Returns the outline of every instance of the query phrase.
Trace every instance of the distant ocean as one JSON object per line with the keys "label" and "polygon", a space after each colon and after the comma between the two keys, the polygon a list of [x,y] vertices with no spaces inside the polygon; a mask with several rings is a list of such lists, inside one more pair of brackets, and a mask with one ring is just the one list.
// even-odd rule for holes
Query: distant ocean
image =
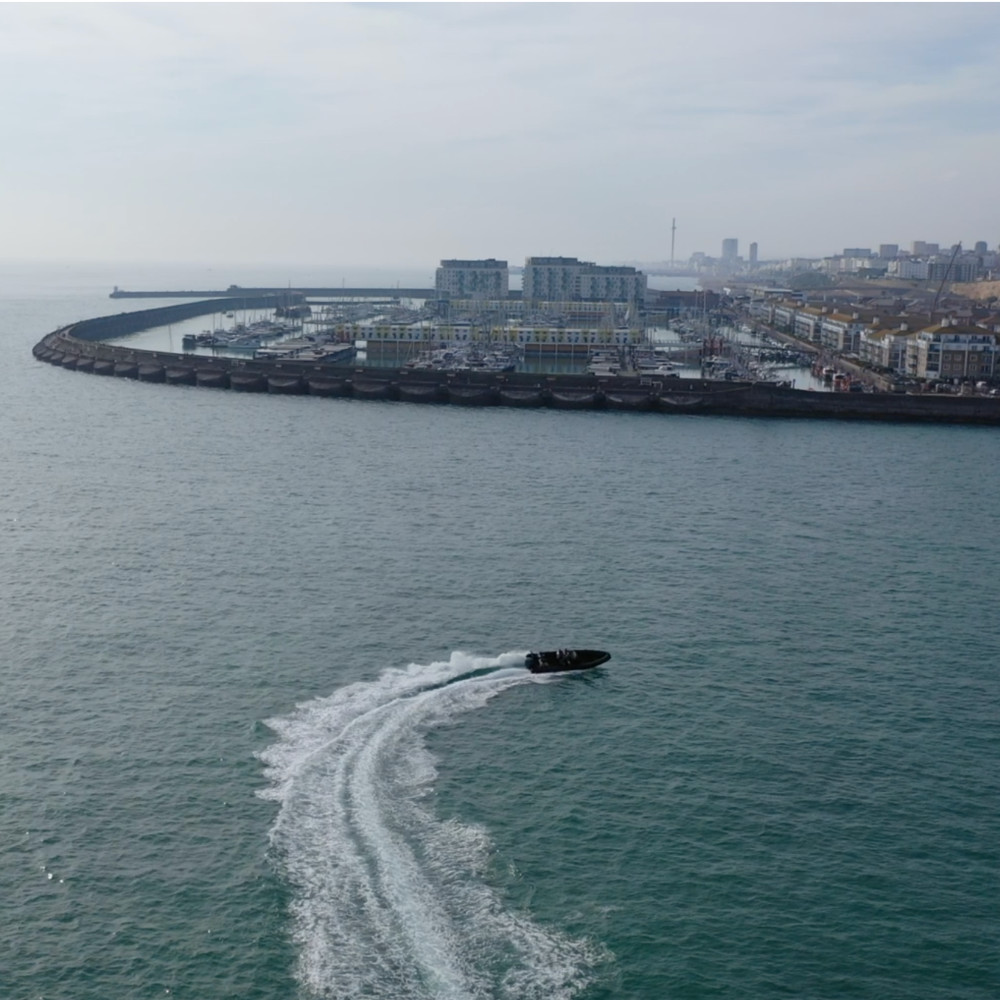
{"label": "distant ocean", "polygon": [[[550,411],[488,410],[228,393],[87,376],[34,362],[31,345],[62,323],[152,304],[107,298],[111,288],[306,283],[318,275],[225,269],[0,265],[0,330],[4,349],[0,644],[0,997],[16,1000],[313,1000],[570,1000],[748,997],[993,1000],[1000,994],[1000,575],[1000,438],[995,429]],[[534,677],[520,665],[528,648],[606,647],[614,658],[591,674]],[[330,283],[375,277],[330,274]]]}

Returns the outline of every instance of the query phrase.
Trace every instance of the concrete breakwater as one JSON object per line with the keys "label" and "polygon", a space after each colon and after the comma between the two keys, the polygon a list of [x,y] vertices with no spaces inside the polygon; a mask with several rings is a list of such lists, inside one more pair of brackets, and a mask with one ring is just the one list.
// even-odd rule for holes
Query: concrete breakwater
{"label": "concrete breakwater", "polygon": [[[434,300],[440,296],[435,288],[387,286],[383,287],[296,287],[292,289],[277,287],[248,287],[232,286],[226,290],[180,291],[161,291],[147,290],[131,291],[120,289],[116,286],[109,297],[113,299],[224,297],[233,298],[237,296],[280,296],[284,300],[290,296],[319,298],[408,299]],[[521,297],[520,290],[510,290],[507,298],[515,300]]]}
{"label": "concrete breakwater", "polygon": [[567,409],[597,409],[754,416],[813,417],[990,424],[1000,424],[1000,398],[930,394],[858,393],[827,393],[785,388],[769,383],[633,376],[547,375],[511,372],[433,371],[402,368],[352,367],[311,362],[256,360],[169,353],[109,344],[104,340],[183,319],[228,309],[273,307],[272,297],[186,303],[83,321],[49,333],[32,350],[37,359],[72,370],[170,384],[224,388],[235,391],[343,397],[478,406],[549,407]]}

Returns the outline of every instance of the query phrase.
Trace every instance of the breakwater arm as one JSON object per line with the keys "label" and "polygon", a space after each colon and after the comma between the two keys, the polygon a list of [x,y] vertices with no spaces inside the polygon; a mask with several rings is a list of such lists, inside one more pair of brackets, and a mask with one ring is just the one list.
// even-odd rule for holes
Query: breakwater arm
{"label": "breakwater arm", "polygon": [[[358,299],[410,299],[433,300],[449,297],[432,288],[388,286],[384,287],[299,287],[291,288],[269,287],[249,287],[231,286],[225,290],[147,290],[127,291],[116,286],[109,296],[113,299],[166,298],[222,298],[240,296],[278,296],[291,297],[297,301],[307,297],[333,299],[339,298]],[[513,302],[523,298],[520,289],[511,289],[506,297]]]}
{"label": "breakwater arm", "polygon": [[129,291],[115,287],[109,297],[113,299],[161,298],[234,298],[238,296],[291,296],[297,300],[306,297],[331,298],[375,298],[396,299],[401,298],[434,299],[439,297],[437,291],[431,288],[407,288],[393,287],[379,288],[339,287],[291,288],[265,287],[242,288],[238,286],[230,286],[227,290],[201,291],[151,291],[147,290]]}
{"label": "breakwater arm", "polygon": [[826,393],[784,388],[771,383],[649,377],[443,371],[358,367],[290,360],[248,360],[153,351],[106,343],[107,339],[226,309],[274,307],[278,300],[267,295],[191,302],[82,321],[47,334],[32,350],[37,359],[69,369],[154,382],[208,386],[235,390],[486,406],[540,406],[568,409],[605,409],[687,414],[915,421],[1000,425],[1000,398],[935,394],[861,393]]}
{"label": "breakwater arm", "polygon": [[80,340],[94,341],[129,335],[129,334],[199,316],[228,311],[273,308],[279,303],[273,295],[263,295],[197,301],[145,310],[139,310],[81,321],[73,325],[73,336]]}

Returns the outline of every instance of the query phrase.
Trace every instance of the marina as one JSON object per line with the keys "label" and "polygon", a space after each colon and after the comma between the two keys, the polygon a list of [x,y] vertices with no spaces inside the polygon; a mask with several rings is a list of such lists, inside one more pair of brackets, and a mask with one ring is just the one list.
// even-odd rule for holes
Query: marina
{"label": "marina", "polygon": [[790,346],[769,332],[721,322],[707,313],[658,325],[623,327],[599,322],[591,327],[571,327],[557,317],[548,317],[553,325],[494,324],[489,317],[442,320],[423,300],[371,298],[303,299],[298,306],[240,308],[236,299],[233,307],[211,314],[211,326],[196,318],[160,325],[108,340],[110,344],[186,354],[196,359],[211,357],[365,365],[374,368],[405,368],[418,371],[482,371],[569,375],[675,377],[709,380],[766,382],[823,392],[834,390],[833,384],[813,371],[811,355],[800,346]]}
{"label": "marina", "polygon": [[279,295],[202,300],[84,321],[52,333],[35,347],[35,357],[66,368],[145,381],[230,388],[237,391],[300,394],[482,406],[507,405],[767,416],[1000,423],[1000,399],[977,386],[950,393],[947,386],[909,388],[895,377],[756,321],[739,322],[732,311],[699,307],[655,320],[614,303],[565,303],[567,312],[508,305],[498,310],[486,301],[456,311],[455,302],[357,297],[325,301],[288,288]]}
{"label": "marina", "polygon": [[795,417],[1000,424],[1000,398],[948,395],[801,391],[778,383],[613,374],[606,377],[590,374],[539,375],[531,373],[483,371],[441,371],[325,364],[311,361],[217,357],[198,359],[104,343],[100,335],[127,326],[142,329],[142,313],[76,323],[47,335],[33,347],[35,359],[70,370],[154,382],[224,388],[238,392],[336,396],[372,400],[450,404],[464,406],[531,406],[564,409],[621,410],[724,416]]}
{"label": "marina", "polygon": [[[495,328],[469,322],[445,324],[425,319],[406,327],[413,340],[400,340],[399,325],[380,323],[382,305],[356,303],[350,308],[375,312],[353,323],[347,336],[340,325],[328,325],[289,344],[287,335],[268,347],[248,343],[198,346],[190,353],[151,349],[165,334],[172,346],[178,324],[204,325],[204,317],[235,319],[238,308],[266,313],[250,322],[273,322],[278,309],[290,306],[288,300],[265,296],[254,300],[204,300],[86,320],[50,333],[33,348],[36,359],[77,371],[172,384],[227,388],[241,392],[264,392],[478,406],[532,406],[568,409],[621,409],[667,413],[987,423],[1000,424],[1000,399],[989,395],[878,392],[815,357],[809,370],[797,366],[789,342],[758,327],[728,327],[717,317],[701,317],[655,330],[605,327],[586,332],[553,327],[551,340],[538,329],[509,325],[495,338]],[[813,383],[799,389],[796,381],[804,374]],[[355,329],[364,331],[368,340],[353,339]],[[394,302],[393,310],[415,308]]]}

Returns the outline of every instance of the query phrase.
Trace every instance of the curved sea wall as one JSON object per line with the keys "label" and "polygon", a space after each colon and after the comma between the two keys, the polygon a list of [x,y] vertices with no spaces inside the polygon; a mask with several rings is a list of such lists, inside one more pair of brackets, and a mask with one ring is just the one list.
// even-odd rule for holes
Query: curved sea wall
{"label": "curved sea wall", "polygon": [[510,372],[454,372],[348,366],[289,360],[257,360],[152,351],[105,343],[110,338],[214,312],[276,305],[273,296],[250,299],[219,299],[175,305],[83,321],[49,333],[32,350],[37,359],[72,370],[163,383],[261,392],[477,406],[549,407],[567,409],[598,409],[754,416],[812,417],[992,424],[1000,424],[1000,398],[930,394],[860,393],[829,393],[783,388],[773,384],[638,376],[544,375]]}

